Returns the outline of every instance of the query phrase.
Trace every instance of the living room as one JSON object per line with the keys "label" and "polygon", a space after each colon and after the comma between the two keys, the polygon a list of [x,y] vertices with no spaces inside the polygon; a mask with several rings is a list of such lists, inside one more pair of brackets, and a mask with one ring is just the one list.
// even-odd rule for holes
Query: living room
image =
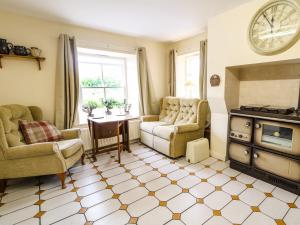
{"label": "living room", "polygon": [[[300,219],[299,97],[300,81],[299,67],[300,51],[300,2],[296,0],[223,0],[153,1],[148,0],[108,1],[60,1],[42,2],[35,0],[0,0],[0,26],[1,30],[0,79],[0,171],[1,188],[0,201],[0,224],[228,224],[298,224]],[[44,126],[39,121],[44,123],[62,139],[62,145],[50,140],[40,141],[29,140],[34,125]],[[61,154],[60,149],[72,144],[78,148]],[[52,158],[45,151],[52,151],[59,156]],[[59,163],[63,163],[62,170],[58,172]]]}

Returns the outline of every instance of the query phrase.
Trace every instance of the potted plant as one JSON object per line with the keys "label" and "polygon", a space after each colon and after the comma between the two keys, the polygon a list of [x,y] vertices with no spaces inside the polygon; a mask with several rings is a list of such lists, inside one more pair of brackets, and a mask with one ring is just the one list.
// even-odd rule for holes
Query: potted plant
{"label": "potted plant", "polygon": [[99,105],[97,101],[93,100],[89,100],[85,102],[82,106],[82,110],[87,113],[89,117],[94,115],[92,113],[94,109],[98,108]]}
{"label": "potted plant", "polygon": [[107,115],[111,115],[112,114],[111,110],[116,106],[118,105],[118,102],[115,100],[111,98],[112,99],[103,99],[102,102],[103,105],[106,109],[106,113]]}

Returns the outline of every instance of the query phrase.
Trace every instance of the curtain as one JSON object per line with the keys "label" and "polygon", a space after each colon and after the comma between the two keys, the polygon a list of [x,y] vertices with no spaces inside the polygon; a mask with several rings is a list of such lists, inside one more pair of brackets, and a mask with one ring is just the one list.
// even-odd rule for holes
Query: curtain
{"label": "curtain", "polygon": [[79,93],[79,79],[78,64],[76,42],[74,37],[71,37],[65,34],[61,34],[59,37],[58,48],[58,53],[56,75],[56,79],[55,83],[56,87],[55,96],[55,122],[56,126],[60,129],[65,129],[72,128],[77,118],[77,112]]}
{"label": "curtain", "polygon": [[147,58],[146,53],[146,49],[142,47],[138,49],[137,56],[138,66],[138,70],[139,90],[140,114],[143,115],[152,114],[151,97],[150,93],[149,72]]}
{"label": "curtain", "polygon": [[169,95],[172,96],[176,96],[176,49],[175,51],[174,49],[170,51],[169,56],[169,62],[170,66],[169,71],[170,75],[169,76]]}
{"label": "curtain", "polygon": [[202,99],[206,100],[207,98],[207,40],[203,40],[205,41],[200,41],[200,69],[199,82],[200,99]]}

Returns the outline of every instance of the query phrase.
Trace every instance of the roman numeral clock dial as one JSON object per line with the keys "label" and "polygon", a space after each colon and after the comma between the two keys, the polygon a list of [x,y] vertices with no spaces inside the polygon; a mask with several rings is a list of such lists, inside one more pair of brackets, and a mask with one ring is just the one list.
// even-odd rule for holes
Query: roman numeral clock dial
{"label": "roman numeral clock dial", "polygon": [[254,51],[260,54],[265,55],[270,55],[279,53],[286,50],[294,44],[299,39],[300,29],[300,8],[299,3],[295,0],[273,0],[261,8],[254,17],[249,27],[249,40],[250,44]]}

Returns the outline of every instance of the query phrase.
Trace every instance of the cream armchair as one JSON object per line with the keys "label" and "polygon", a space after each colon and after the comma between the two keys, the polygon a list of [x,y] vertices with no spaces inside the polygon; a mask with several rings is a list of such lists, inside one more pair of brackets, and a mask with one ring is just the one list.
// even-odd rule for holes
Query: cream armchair
{"label": "cream armchair", "polygon": [[20,119],[29,121],[38,120],[42,120],[42,112],[40,108],[36,107],[29,107],[18,105],[6,105],[4,106],[0,106],[0,188],[1,188],[0,192],[4,192],[7,179],[36,176],[55,174],[59,176],[63,189],[65,186],[65,172],[79,160],[81,159],[81,163],[84,164],[84,152],[83,143],[80,138],[80,129],[75,129],[63,130],[62,134],[65,140],[57,142],[38,143],[29,145],[25,145],[23,137],[19,130],[18,122]]}
{"label": "cream armchair", "polygon": [[165,97],[162,101],[160,115],[147,115],[142,117],[142,122],[140,126],[141,136],[141,142],[154,149],[170,157],[175,158],[185,155],[186,149],[186,143],[204,136],[204,132],[208,108],[208,102],[204,100],[194,99],[183,99],[172,97]]}

